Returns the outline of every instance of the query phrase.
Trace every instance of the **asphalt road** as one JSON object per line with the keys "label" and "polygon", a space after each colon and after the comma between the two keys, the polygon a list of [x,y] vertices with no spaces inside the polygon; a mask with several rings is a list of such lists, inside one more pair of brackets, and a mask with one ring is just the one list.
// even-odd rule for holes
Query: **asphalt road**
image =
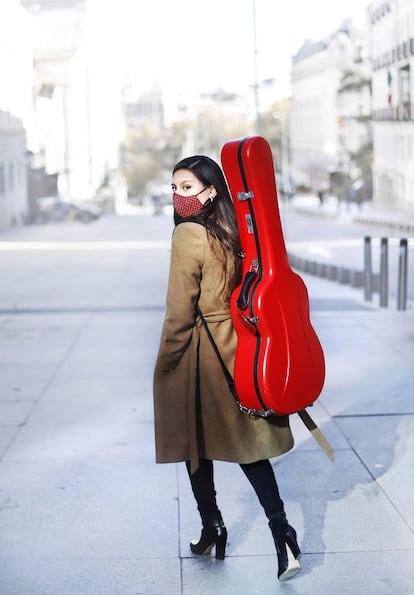
{"label": "asphalt road", "polygon": [[[56,222],[43,225],[30,225],[0,232],[0,266],[3,274],[0,304],[3,309],[40,304],[39,285],[31,287],[32,275],[40,275],[59,303],[68,299],[87,301],[88,287],[88,268],[93,269],[99,273],[97,282],[102,284],[102,294],[103,302],[107,301],[115,276],[128,275],[128,262],[136,263],[136,258],[144,259],[145,280],[140,279],[148,288],[160,277],[166,278],[168,264],[165,259],[159,261],[160,249],[169,245],[173,225],[171,213],[167,211],[164,215],[154,216],[149,208],[145,213],[136,215],[108,216],[90,223],[71,222]],[[372,267],[374,273],[379,271],[381,238],[388,237],[389,291],[390,300],[395,299],[398,286],[399,246],[402,234],[387,228],[355,224],[349,217],[326,217],[300,213],[291,208],[282,206],[281,215],[287,248],[306,259],[363,270],[364,264],[364,236],[370,236],[372,245]],[[409,244],[407,285],[409,301],[414,301],[414,241]],[[165,276],[155,275],[156,269],[162,266],[165,270]],[[159,290],[154,288],[152,295],[159,302]],[[13,294],[17,287],[27,289],[17,295]],[[125,302],[126,298],[124,293],[120,301]]]}

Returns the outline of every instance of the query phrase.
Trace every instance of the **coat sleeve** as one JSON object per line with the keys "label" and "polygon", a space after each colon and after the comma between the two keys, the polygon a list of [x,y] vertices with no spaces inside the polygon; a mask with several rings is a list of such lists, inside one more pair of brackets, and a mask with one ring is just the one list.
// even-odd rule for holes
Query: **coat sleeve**
{"label": "coat sleeve", "polygon": [[160,372],[169,372],[175,369],[190,343],[196,317],[195,308],[200,292],[200,283],[205,251],[206,231],[201,225],[193,223],[182,223],[175,228],[173,236],[170,268],[166,302],[167,302],[166,314],[163,326],[156,368]]}

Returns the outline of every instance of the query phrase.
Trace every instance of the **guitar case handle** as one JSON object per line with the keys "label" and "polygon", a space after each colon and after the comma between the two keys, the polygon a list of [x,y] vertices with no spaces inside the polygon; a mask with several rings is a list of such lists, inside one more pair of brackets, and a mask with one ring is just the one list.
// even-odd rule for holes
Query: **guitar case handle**
{"label": "guitar case handle", "polygon": [[237,301],[237,307],[242,310],[246,308],[248,304],[248,294],[251,286],[257,274],[257,271],[251,271],[247,272],[243,281],[241,289]]}

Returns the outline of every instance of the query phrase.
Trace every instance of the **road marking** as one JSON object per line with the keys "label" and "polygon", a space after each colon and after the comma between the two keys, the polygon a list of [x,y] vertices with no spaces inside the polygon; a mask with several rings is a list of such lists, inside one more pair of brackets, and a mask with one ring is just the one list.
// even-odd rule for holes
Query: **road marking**
{"label": "road marking", "polygon": [[76,250],[83,251],[127,250],[148,250],[169,249],[171,246],[171,242],[162,240],[150,240],[146,241],[78,241],[74,242],[66,241],[6,241],[0,242],[0,251],[72,251]]}

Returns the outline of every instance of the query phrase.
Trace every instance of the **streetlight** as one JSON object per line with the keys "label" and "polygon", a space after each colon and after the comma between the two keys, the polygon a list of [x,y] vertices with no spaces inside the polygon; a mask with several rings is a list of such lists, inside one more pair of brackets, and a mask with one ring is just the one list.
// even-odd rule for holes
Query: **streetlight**
{"label": "streetlight", "polygon": [[261,130],[260,115],[259,106],[258,83],[258,59],[257,38],[256,15],[256,4],[255,0],[251,0],[253,1],[253,35],[254,67],[254,98],[256,121],[256,134],[259,135]]}
{"label": "streetlight", "polygon": [[283,188],[282,189],[283,193],[287,193],[288,185],[285,174],[287,169],[285,159],[285,150],[284,133],[285,125],[284,127],[285,119],[284,115],[279,112],[273,112],[272,116],[274,120],[278,120],[280,123],[280,165],[282,184]]}

